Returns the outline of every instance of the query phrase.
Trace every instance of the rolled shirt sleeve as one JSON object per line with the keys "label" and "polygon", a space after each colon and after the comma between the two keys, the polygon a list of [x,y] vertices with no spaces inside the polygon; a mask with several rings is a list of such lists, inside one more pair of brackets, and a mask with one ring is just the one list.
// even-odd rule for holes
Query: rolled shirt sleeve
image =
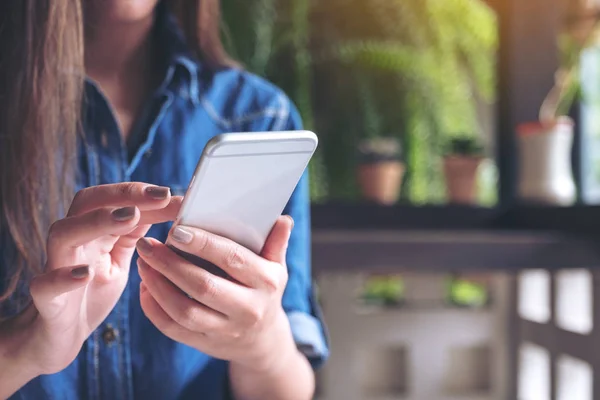
{"label": "rolled shirt sleeve", "polygon": [[[289,277],[287,286],[283,296],[283,305],[288,317],[294,338],[300,351],[304,353],[315,369],[320,366],[327,360],[329,353],[329,340],[324,320],[319,306],[316,299],[311,270],[311,236],[309,182],[308,171],[306,171],[300,180],[284,211],[294,219],[294,227],[290,238],[287,255],[287,264]],[[290,105],[290,114],[286,130],[297,130],[302,129],[300,118],[296,109]]]}

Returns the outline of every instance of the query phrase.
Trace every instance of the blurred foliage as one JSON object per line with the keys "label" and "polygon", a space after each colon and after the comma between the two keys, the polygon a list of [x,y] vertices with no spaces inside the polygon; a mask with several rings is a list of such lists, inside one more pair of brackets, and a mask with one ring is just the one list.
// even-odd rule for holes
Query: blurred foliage
{"label": "blurred foliage", "polygon": [[251,71],[265,77],[284,89],[298,106],[307,129],[314,129],[320,137],[320,147],[310,167],[313,201],[328,199],[355,199],[358,195],[355,174],[357,145],[363,139],[384,136],[398,137],[402,142],[408,169],[402,197],[413,203],[435,203],[444,201],[444,180],[441,165],[443,143],[451,136],[476,136],[482,131],[477,109],[480,103],[489,104],[494,100],[497,29],[494,13],[480,0],[222,0],[225,42],[230,53]]}
{"label": "blurred foliage", "polygon": [[449,303],[457,306],[470,307],[482,307],[487,305],[489,301],[488,287],[486,284],[465,278],[456,277],[448,280],[448,299]]}
{"label": "blurred foliage", "polygon": [[376,275],[368,278],[365,283],[361,297],[364,302],[368,304],[389,306],[394,305],[398,305],[402,303],[404,299],[405,288],[404,281],[400,275],[393,275],[389,276],[385,275]]}
{"label": "blurred foliage", "polygon": [[482,143],[474,137],[451,137],[446,144],[445,154],[448,155],[473,156],[480,156],[484,153],[484,149]]}

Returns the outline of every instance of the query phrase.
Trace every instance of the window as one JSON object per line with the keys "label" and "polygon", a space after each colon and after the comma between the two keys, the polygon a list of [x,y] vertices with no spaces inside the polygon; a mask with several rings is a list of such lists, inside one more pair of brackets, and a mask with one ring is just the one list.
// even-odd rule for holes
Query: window
{"label": "window", "polygon": [[557,361],[557,400],[593,400],[593,372],[591,367],[588,363],[566,355],[561,355]]}
{"label": "window", "polygon": [[557,273],[556,278],[556,324],[563,329],[583,334],[589,334],[593,327],[593,317],[592,312],[593,298],[592,277],[590,271],[586,270],[565,270]]}
{"label": "window", "polygon": [[518,400],[550,400],[550,357],[547,350],[535,345],[528,343],[524,343],[519,350],[518,394]]}
{"label": "window", "polygon": [[544,270],[528,270],[520,273],[518,280],[518,311],[520,316],[524,319],[540,323],[547,323],[550,319],[550,275],[548,271]]}

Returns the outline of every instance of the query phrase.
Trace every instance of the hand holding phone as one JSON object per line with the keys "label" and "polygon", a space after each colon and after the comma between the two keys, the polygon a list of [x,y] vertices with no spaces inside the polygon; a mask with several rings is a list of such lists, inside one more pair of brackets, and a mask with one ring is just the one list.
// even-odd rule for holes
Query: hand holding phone
{"label": "hand holding phone", "polygon": [[207,143],[185,195],[176,225],[180,224],[199,228],[232,240],[256,253],[260,252],[276,220],[283,211],[317,147],[318,141],[317,136],[311,131],[283,131],[282,132],[228,133],[217,136]]}

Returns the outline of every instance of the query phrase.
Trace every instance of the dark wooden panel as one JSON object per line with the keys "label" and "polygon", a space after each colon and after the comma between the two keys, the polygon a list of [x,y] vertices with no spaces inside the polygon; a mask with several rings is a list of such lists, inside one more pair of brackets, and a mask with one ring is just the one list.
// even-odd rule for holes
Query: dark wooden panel
{"label": "dark wooden panel", "polygon": [[420,230],[515,231],[531,231],[544,232],[553,231],[577,233],[583,235],[600,236],[600,206],[551,207],[529,206],[521,205],[508,209],[494,209],[450,206],[444,207],[382,206],[367,204],[334,203],[312,206],[312,225],[314,230],[391,230],[395,231]]}
{"label": "dark wooden panel", "polygon": [[449,229],[482,230],[494,227],[502,213],[498,210],[485,208],[450,206],[441,207],[429,206],[425,207],[403,206],[381,206],[373,204],[357,203],[331,203],[312,206],[312,223],[313,229],[346,229],[353,230],[357,229],[398,230],[415,229],[424,230]]}
{"label": "dark wooden panel", "polygon": [[592,350],[597,344],[597,338],[592,335],[583,335],[563,330],[552,325],[548,324],[541,324],[529,321],[521,320],[520,327],[521,341],[534,343],[548,350],[555,355],[566,354],[594,365],[595,354]]}
{"label": "dark wooden panel", "polygon": [[406,270],[456,271],[477,270],[517,270],[529,268],[557,269],[562,268],[585,268],[593,266],[600,266],[600,247],[594,239],[551,233],[452,231],[439,232],[417,231],[392,232],[370,231],[332,231],[318,230],[313,233],[313,260],[315,272],[330,271],[395,272]]}

